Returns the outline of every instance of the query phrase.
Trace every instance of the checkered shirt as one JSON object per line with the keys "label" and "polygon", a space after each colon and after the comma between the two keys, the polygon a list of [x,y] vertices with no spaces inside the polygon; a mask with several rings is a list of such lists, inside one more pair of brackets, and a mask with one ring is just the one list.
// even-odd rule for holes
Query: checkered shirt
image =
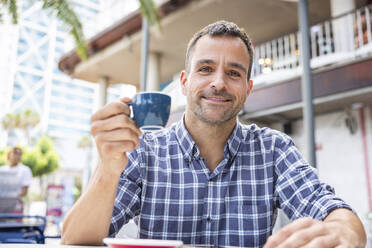
{"label": "checkered shirt", "polygon": [[262,247],[271,233],[276,220],[277,208],[281,208],[291,220],[301,217],[311,217],[322,221],[335,208],[351,208],[339,198],[335,197],[333,188],[319,181],[316,171],[304,160],[290,138],[286,135],[268,128],[260,128],[254,124],[247,126],[237,123],[224,148],[224,157],[215,170],[211,173],[200,154],[200,150],[186,129],[181,120],[167,129],[152,133],[145,133],[141,138],[139,148],[128,154],[129,162],[120,179],[108,236],[114,237],[125,223],[135,217],[138,223],[140,238],[153,239],[181,240],[186,244],[208,244],[218,246]]}

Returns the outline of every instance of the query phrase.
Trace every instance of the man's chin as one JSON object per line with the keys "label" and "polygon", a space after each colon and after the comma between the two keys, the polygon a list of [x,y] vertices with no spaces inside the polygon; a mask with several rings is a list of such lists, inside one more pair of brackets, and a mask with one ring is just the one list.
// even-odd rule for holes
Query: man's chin
{"label": "man's chin", "polygon": [[212,116],[202,116],[202,118],[200,118],[202,121],[209,125],[216,126],[224,124],[230,121],[233,118],[226,118],[225,116],[223,117],[218,118],[218,116],[216,119],[216,116],[210,117]]}

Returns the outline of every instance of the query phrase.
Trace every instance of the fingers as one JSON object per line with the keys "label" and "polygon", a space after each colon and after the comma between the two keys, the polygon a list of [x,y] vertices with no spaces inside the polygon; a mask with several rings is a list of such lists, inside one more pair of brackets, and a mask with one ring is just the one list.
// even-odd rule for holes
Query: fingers
{"label": "fingers", "polygon": [[340,245],[341,241],[335,232],[337,231],[332,228],[332,225],[327,225],[327,223],[309,218],[301,218],[297,220],[286,226],[270,237],[265,244],[264,248],[285,248],[306,247],[308,248],[323,247],[325,248],[330,247],[334,248]]}
{"label": "fingers", "polygon": [[119,101],[110,103],[99,110],[92,116],[91,133],[95,140],[100,159],[100,163],[103,167],[105,172],[109,171],[117,174],[121,173],[128,163],[128,159],[126,156],[126,152],[133,151],[139,144],[139,137],[142,133],[133,120],[129,116],[130,110],[127,104],[132,99],[128,98],[123,98]]}
{"label": "fingers", "polygon": [[336,235],[330,234],[327,235],[315,238],[306,245],[302,247],[309,248],[317,248],[322,247],[328,248],[326,247],[346,248],[345,246],[339,245],[339,240]]}
{"label": "fingers", "polygon": [[124,154],[124,152],[128,151],[132,151],[134,150],[136,146],[134,142],[130,141],[113,141],[109,142],[105,141],[101,146],[101,152],[105,153],[103,154],[108,154],[110,158],[110,160],[115,160],[119,159],[121,160]]}
{"label": "fingers", "polygon": [[142,134],[140,130],[141,129],[138,129],[134,121],[128,116],[123,114],[119,114],[110,118],[102,120],[97,120],[93,122],[92,123],[91,128],[91,132],[93,136],[94,136],[101,132],[111,131],[112,130],[124,128],[129,128],[139,136]]}
{"label": "fingers", "polygon": [[123,114],[128,116],[130,115],[130,111],[129,107],[125,103],[121,101],[122,102],[113,102],[106,105],[102,108],[92,115],[91,120],[92,124],[94,121],[106,119],[113,116],[120,114]]}
{"label": "fingers", "polygon": [[[283,247],[302,247],[310,243],[315,240],[320,239],[321,244],[322,242],[326,243],[329,239],[328,238],[323,236],[328,235],[328,231],[324,224],[320,222],[318,222],[304,229],[300,229],[296,232],[292,233],[285,241],[281,243],[278,247],[282,248]],[[327,246],[318,246],[321,247],[329,247]]]}
{"label": "fingers", "polygon": [[281,229],[275,234],[271,236],[270,236],[265,245],[264,248],[271,248],[279,246],[282,243],[294,233],[299,230],[304,229],[310,226],[316,221],[310,218],[300,218],[289,224]]}
{"label": "fingers", "polygon": [[105,132],[98,133],[96,137],[96,142],[99,144],[107,142],[123,142],[128,141],[133,142],[134,146],[138,146],[139,144],[139,138],[138,133],[133,131],[130,129],[116,129],[116,130]]}

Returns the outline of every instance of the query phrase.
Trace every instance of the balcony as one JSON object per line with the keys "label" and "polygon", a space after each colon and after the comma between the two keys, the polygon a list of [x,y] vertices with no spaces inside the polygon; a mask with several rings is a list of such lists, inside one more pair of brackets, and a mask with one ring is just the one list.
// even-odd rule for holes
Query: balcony
{"label": "balcony", "polygon": [[[297,29],[297,5],[296,1],[278,0],[236,0],[232,1],[210,0],[165,0],[159,7],[162,18],[162,34],[158,34],[154,28],[150,30],[151,35],[149,47],[151,52],[159,56],[159,82],[165,82],[171,80],[175,74],[184,68],[184,62],[187,43],[194,33],[204,26],[222,18],[228,20],[234,21],[247,30],[254,41],[260,43],[293,31]],[[132,84],[139,88],[139,84],[141,48],[141,29],[142,21],[140,13],[136,11],[124,17],[89,40],[89,59],[82,62],[74,51],[64,55],[59,62],[59,69],[72,77],[96,83],[101,82],[103,77],[108,79],[110,84]],[[317,23],[323,20],[329,19],[330,9],[330,1],[318,0],[311,0],[309,4],[309,10],[311,14],[309,18],[311,23]],[[364,0],[356,0],[359,6]]]}
{"label": "balcony", "polygon": [[[354,11],[314,25],[310,28],[311,60],[311,66],[313,73],[313,82],[315,113],[319,114],[343,109],[372,104],[372,18],[371,14],[372,4]],[[302,71],[300,63],[300,36],[298,31],[255,46],[255,55],[252,73],[252,78],[254,82],[254,91],[248,98],[240,117],[244,121],[252,121],[267,124],[279,121],[286,122],[302,118],[301,85],[301,78]],[[180,91],[176,82],[165,90],[175,96],[174,115],[171,120],[177,120],[183,112],[186,100],[180,96]]]}
{"label": "balcony", "polygon": [[[371,9],[371,5],[362,8],[354,12],[349,13],[325,22],[312,26],[310,32],[311,56],[311,66],[313,70],[321,67],[339,63],[346,60],[353,60],[367,56],[372,52],[371,23],[365,20],[372,20],[370,15]],[[253,76],[257,84],[279,81],[283,79],[287,79],[294,74],[300,75],[300,54],[299,50],[300,38],[298,31],[259,45],[255,47],[255,61],[253,69]]]}
{"label": "balcony", "polygon": [[[313,82],[315,113],[319,114],[346,108],[372,104],[372,27],[372,18],[371,14],[372,4],[351,12],[312,26],[310,30],[311,58],[311,66],[313,73]],[[295,32],[273,40],[255,46],[255,57],[253,68],[254,91],[248,99],[244,107],[244,111],[240,117],[244,120],[266,123],[278,121],[288,121],[301,118],[302,114],[301,91],[301,79],[300,38],[299,33]],[[270,99],[270,101],[263,100]]]}
{"label": "balcony", "polygon": [[[184,56],[187,42],[194,33],[202,27],[221,18],[234,21],[246,29],[257,44],[253,68],[254,92],[249,96],[240,117],[244,120],[267,123],[280,120],[286,121],[302,118],[301,89],[300,45],[298,32],[291,32],[297,29],[297,3],[293,2],[273,0],[236,0],[232,1],[208,0],[181,0],[177,1],[165,1],[161,6],[163,32],[161,36],[152,35],[150,41],[150,51],[160,55],[159,81],[165,82],[177,77],[176,73],[184,68]],[[318,23],[311,26],[311,65],[313,70],[314,100],[316,114],[344,109],[352,106],[372,104],[372,72],[371,21],[371,6],[366,6],[364,1],[356,1],[358,9],[332,19],[329,1],[319,0],[309,1],[310,23]],[[59,62],[59,68],[73,77],[93,82],[100,82],[103,77],[109,80],[108,84],[129,83],[139,87],[140,50],[141,38],[141,18],[139,12],[135,12],[98,34],[89,41],[90,55],[88,61],[81,62],[74,52],[64,55]],[[166,90],[173,95],[174,103],[172,107],[175,120],[180,117],[185,105],[185,99],[178,88],[177,79],[174,84],[169,85]]]}

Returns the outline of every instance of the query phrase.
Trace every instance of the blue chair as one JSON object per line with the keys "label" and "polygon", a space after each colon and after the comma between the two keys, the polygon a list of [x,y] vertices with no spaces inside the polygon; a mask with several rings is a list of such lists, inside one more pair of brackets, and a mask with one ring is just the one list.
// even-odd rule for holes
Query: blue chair
{"label": "blue chair", "polygon": [[45,244],[45,238],[44,233],[46,225],[46,218],[43,216],[32,216],[13,214],[0,214],[0,243],[16,243],[39,244]]}

